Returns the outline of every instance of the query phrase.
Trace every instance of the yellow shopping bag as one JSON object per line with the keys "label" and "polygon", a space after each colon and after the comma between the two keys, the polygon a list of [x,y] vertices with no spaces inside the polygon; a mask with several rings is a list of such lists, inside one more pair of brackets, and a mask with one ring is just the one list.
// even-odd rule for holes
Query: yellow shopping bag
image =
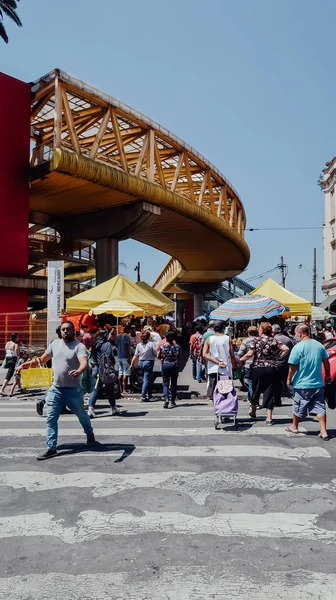
{"label": "yellow shopping bag", "polygon": [[20,372],[22,385],[24,389],[42,388],[46,388],[51,386],[53,377],[53,369],[42,366],[34,368],[22,369]]}

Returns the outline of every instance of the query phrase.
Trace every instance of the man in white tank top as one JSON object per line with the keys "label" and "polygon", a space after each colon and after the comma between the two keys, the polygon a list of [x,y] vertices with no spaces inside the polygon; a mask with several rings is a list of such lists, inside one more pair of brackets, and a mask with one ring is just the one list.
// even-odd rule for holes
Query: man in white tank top
{"label": "man in white tank top", "polygon": [[221,321],[217,321],[214,326],[214,335],[205,340],[203,351],[203,358],[207,361],[208,387],[207,391],[208,397],[212,400],[214,391],[217,381],[219,375],[225,375],[231,378],[233,377],[233,367],[235,367],[237,362],[234,356],[233,348],[231,340],[229,336],[223,333],[224,327],[224,323]]}

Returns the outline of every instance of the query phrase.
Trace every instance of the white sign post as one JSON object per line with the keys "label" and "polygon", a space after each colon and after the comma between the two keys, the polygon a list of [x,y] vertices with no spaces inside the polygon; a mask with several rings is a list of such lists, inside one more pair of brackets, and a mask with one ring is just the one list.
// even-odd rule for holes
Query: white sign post
{"label": "white sign post", "polygon": [[47,322],[47,340],[48,346],[56,337],[56,329],[60,324],[60,319],[64,306],[64,261],[48,261],[48,288],[47,309],[48,313]]}

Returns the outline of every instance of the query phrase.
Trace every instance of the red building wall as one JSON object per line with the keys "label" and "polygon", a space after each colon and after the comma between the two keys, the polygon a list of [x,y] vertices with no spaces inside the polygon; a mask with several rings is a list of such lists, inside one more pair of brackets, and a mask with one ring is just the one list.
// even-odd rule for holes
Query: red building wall
{"label": "red building wall", "polygon": [[[28,265],[29,185],[30,118],[30,85],[0,72],[0,276],[21,276],[27,274]],[[0,313],[23,311],[27,310],[27,291],[19,289],[8,289],[0,287]]]}

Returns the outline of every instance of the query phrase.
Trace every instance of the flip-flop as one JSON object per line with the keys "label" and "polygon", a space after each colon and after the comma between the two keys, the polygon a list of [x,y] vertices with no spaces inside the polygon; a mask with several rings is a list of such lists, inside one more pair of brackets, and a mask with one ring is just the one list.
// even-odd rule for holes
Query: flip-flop
{"label": "flip-flop", "polygon": [[324,441],[329,441],[330,439],[328,435],[327,436],[323,436],[320,434],[318,434],[318,437],[322,438],[320,439]]}
{"label": "flip-flop", "polygon": [[294,435],[298,434],[299,432],[299,430],[295,431],[294,431],[288,427],[287,428],[286,426],[285,431],[290,433]]}

